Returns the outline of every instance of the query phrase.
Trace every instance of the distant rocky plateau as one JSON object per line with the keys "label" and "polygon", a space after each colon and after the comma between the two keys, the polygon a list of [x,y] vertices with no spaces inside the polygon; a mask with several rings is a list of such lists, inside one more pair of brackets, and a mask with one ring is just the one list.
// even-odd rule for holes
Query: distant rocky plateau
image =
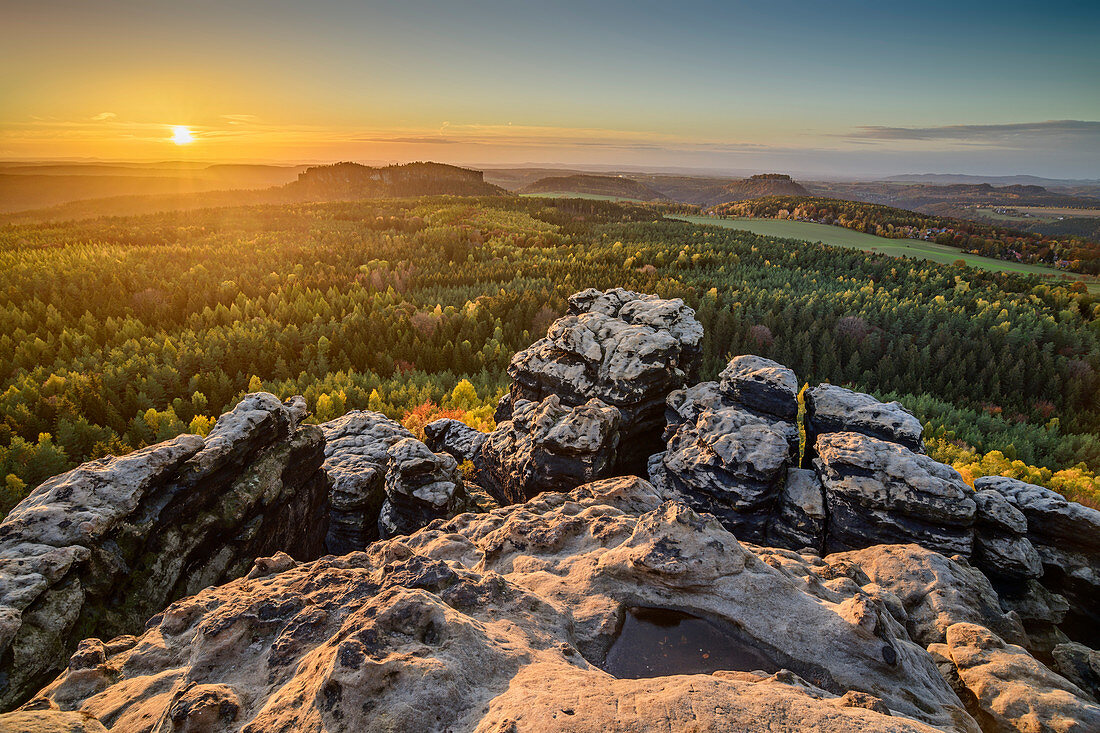
{"label": "distant rocky plateau", "polygon": [[656,201],[669,200],[667,196],[638,181],[622,176],[610,176],[575,174],[574,175],[552,176],[541,178],[521,188],[519,192],[530,194],[573,194],[605,196],[646,201]]}
{"label": "distant rocky plateau", "polygon": [[570,297],[570,311],[510,362],[511,391],[501,400],[491,434],[445,419],[425,426],[425,443],[379,412],[355,411],[320,426],[308,424],[305,400],[253,392],[222,417],[207,436],[186,435],[122,456],[93,461],[42,483],[0,523],[0,705],[0,731],[101,732],[479,731],[484,733],[666,731],[1068,732],[1100,732],[1100,513],[1043,488],[995,475],[968,485],[955,470],[925,455],[919,421],[902,406],[829,384],[804,386],[789,367],[755,355],[736,355],[714,381],[698,381],[702,328],[684,302],[626,290],[587,290]]}

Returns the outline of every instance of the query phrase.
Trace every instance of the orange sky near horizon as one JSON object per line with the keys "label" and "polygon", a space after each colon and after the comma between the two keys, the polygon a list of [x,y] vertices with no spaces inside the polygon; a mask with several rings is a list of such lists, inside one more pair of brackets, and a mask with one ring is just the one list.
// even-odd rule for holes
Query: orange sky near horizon
{"label": "orange sky near horizon", "polygon": [[[502,0],[376,2],[372,0],[258,0],[166,2],[159,0],[42,0],[32,3],[0,0],[0,159],[162,160],[283,162],[436,160],[469,165],[545,164],[869,173],[964,172],[1086,177],[1100,171],[1100,95],[1094,93],[1100,58],[1092,35],[1100,6],[1052,0],[1059,8],[1017,1],[963,3],[928,0],[920,14],[861,0],[752,2],[688,0],[674,7],[655,0],[537,3]],[[176,125],[189,128],[195,140],[182,146],[172,141]]]}

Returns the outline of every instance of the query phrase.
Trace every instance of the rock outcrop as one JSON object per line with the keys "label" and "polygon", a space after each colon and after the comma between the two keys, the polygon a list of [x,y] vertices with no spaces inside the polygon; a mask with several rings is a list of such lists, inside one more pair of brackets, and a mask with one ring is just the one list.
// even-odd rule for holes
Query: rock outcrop
{"label": "rock outcrop", "polygon": [[399,441],[414,437],[411,432],[395,421],[378,412],[357,410],[321,425],[325,439],[325,457],[324,468],[332,482],[330,497],[331,517],[326,543],[328,552],[340,554],[362,549],[378,537],[378,520],[386,497],[385,484],[389,448]]}
{"label": "rock outcrop", "polygon": [[[1001,477],[982,477],[971,490],[957,471],[924,455],[919,420],[899,406],[826,384],[806,391],[805,445],[800,445],[798,381],[792,370],[759,356],[738,355],[715,380],[687,386],[699,362],[701,329],[684,303],[618,289],[577,293],[546,337],[512,359],[512,388],[498,406],[496,430],[486,435],[450,419],[425,426],[426,444],[380,413],[357,411],[319,427],[303,425],[305,400],[250,394],[205,437],[187,435],[120,457],[97,460],[43,483],[0,524],[0,703],[9,709],[40,689],[19,711],[0,716],[0,731],[442,731],[826,730],[971,733],[1100,730],[1100,514],[1040,487]],[[647,455],[651,483],[629,475]]]}
{"label": "rock outcrop", "polygon": [[567,491],[581,484],[610,475],[616,459],[620,442],[621,413],[618,409],[594,398],[576,407],[565,407],[556,395],[550,395],[538,403],[520,399],[514,403],[510,419],[501,423],[482,443],[480,454],[474,461],[479,483],[501,504],[521,503],[543,491]]}
{"label": "rock outcrop", "polygon": [[871,396],[830,384],[821,384],[807,390],[805,394],[805,413],[806,449],[802,467],[810,468],[816,454],[817,437],[828,433],[853,432],[901,445],[917,453],[924,453],[921,422],[898,402],[883,403]]}
{"label": "rock outcrop", "polygon": [[785,548],[798,549],[809,548],[819,553],[823,551],[827,522],[822,486],[820,480],[814,472],[806,469],[790,468],[787,473],[783,489],[778,498],[776,507],[767,527],[767,544]]}
{"label": "rock outcrop", "polygon": [[1040,557],[1027,537],[1027,521],[1023,514],[1017,509],[999,492],[989,489],[977,490],[972,496],[976,504],[975,526],[974,563],[991,577],[1011,583],[1041,577],[1043,573]]}
{"label": "rock outcrop", "polygon": [[822,534],[816,524],[825,515],[815,507],[821,504],[820,484],[796,475],[782,502],[788,467],[798,462],[799,432],[796,423],[798,382],[793,372],[777,363],[751,354],[734,357],[720,375],[720,382],[705,382],[670,393],[666,400],[665,451],[649,458],[649,478],[675,492],[696,510],[709,512],[720,518],[726,527],[747,541],[764,543],[766,530],[775,517],[776,535],[789,547],[820,547]]}
{"label": "rock outcrop", "polygon": [[789,444],[782,430],[766,420],[736,407],[720,407],[699,409],[692,421],[683,421],[670,438],[665,452],[654,456],[650,463],[650,475],[657,484],[670,489],[696,510],[714,514],[728,528],[744,540],[762,543],[790,462]]}
{"label": "rock outcrop", "polygon": [[1043,569],[1042,584],[1052,591],[1065,597],[1070,605],[1062,628],[1073,638],[1095,648],[1100,647],[1100,557],[1100,511],[1070,501],[1048,489],[1007,477],[989,476],[975,479],[976,490],[993,490],[1004,496],[1026,519],[1027,538],[1038,554]]}
{"label": "rock outcrop", "polygon": [[971,489],[956,470],[902,446],[855,432],[824,433],[817,437],[815,467],[823,483],[829,516],[827,547],[832,550],[858,549],[873,544],[912,542],[946,554],[970,555],[973,545],[973,527],[976,508]]}
{"label": "rock outcrop", "polygon": [[721,392],[729,397],[731,401],[749,411],[770,416],[793,423],[797,417],[799,384],[796,376],[792,370],[774,361],[753,355],[741,355],[733,358],[719,376]]}
{"label": "rock outcrop", "polygon": [[[546,493],[529,502],[479,514],[464,514],[406,537],[373,544],[364,552],[295,564],[264,561],[247,577],[176,602],[149,621],[145,634],[108,643],[88,641],[63,674],[31,701],[30,708],[89,713],[111,731],[152,731],[161,720],[177,729],[288,730],[488,731],[697,729],[740,730],[979,731],[924,649],[912,643],[885,604],[855,589],[808,586],[791,572],[764,562],[712,519],[665,499],[640,478],[618,478],[585,485],[568,494]],[[601,668],[618,639],[626,610],[638,607],[675,608],[724,630],[776,672],[733,669],[712,674],[678,674],[685,662],[671,653],[651,677],[616,678]],[[642,635],[631,640],[640,654],[663,642]]]}
{"label": "rock outcrop", "polygon": [[1008,644],[988,629],[975,624],[959,623],[947,628],[946,654],[953,664],[961,683],[971,694],[971,703],[985,733],[1011,733],[1017,731],[1034,731],[1044,733],[1083,733],[1100,729],[1100,708],[1084,691],[1040,663],[1019,646]]}
{"label": "rock outcrop", "polygon": [[446,453],[434,453],[422,442],[414,438],[405,438],[392,445],[387,452],[387,468],[385,480],[386,499],[378,517],[379,537],[386,539],[398,535],[411,533],[437,519],[448,518],[465,509],[466,499],[463,480],[454,457]]}
{"label": "rock outcrop", "polygon": [[443,418],[427,424],[424,428],[426,438],[425,442],[432,451],[448,453],[454,457],[459,463],[478,460],[483,445],[488,435],[468,426],[460,421],[449,418]]}
{"label": "rock outcrop", "polygon": [[621,410],[624,429],[618,459],[619,468],[642,470],[649,455],[660,449],[664,401],[668,393],[685,385],[696,373],[701,352],[702,328],[694,317],[694,311],[678,299],[667,300],[617,288],[603,292],[590,289],[569,297],[570,314],[552,323],[546,336],[514,356],[508,368],[513,404],[521,399],[537,402],[556,394],[564,406],[579,406],[594,397]]}
{"label": "rock outcrop", "polygon": [[888,592],[899,600],[905,611],[905,621],[910,638],[924,647],[946,641],[946,630],[955,623],[968,622],[987,627],[1015,643],[1025,643],[1026,635],[1018,620],[1001,609],[997,595],[987,578],[960,557],[950,558],[914,544],[894,545],[886,544],[855,551],[829,554],[824,560],[830,571],[821,574],[827,577],[848,576],[867,592],[871,592],[868,583]]}
{"label": "rock outcrop", "polygon": [[139,631],[145,620],[178,598],[245,574],[256,557],[282,550],[302,560],[321,556],[327,518],[327,480],[322,470],[324,438],[319,427],[296,424],[306,411],[300,397],[285,404],[269,393],[256,393],[246,396],[233,410],[220,417],[208,436],[186,435],[123,456],[98,459],[46,481],[15,507],[0,525],[0,706],[6,709],[26,698],[59,671],[80,640],[91,635],[109,638]]}

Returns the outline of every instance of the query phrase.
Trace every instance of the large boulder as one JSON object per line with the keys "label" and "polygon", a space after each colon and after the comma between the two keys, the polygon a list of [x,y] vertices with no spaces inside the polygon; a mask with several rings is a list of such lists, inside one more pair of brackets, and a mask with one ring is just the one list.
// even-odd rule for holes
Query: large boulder
{"label": "large boulder", "polygon": [[442,418],[425,425],[424,430],[426,438],[425,443],[432,451],[448,453],[454,457],[459,463],[478,460],[483,445],[488,435],[452,418]]}
{"label": "large boulder", "polygon": [[765,530],[775,510],[776,500],[782,491],[791,459],[789,442],[782,421],[778,424],[734,406],[691,409],[692,419],[681,422],[669,439],[665,452],[652,456],[649,466],[650,476],[654,482],[670,490],[695,510],[712,514],[740,539],[756,543],[765,542]]}
{"label": "large boulder", "polygon": [[1100,511],[1069,501],[1054,491],[1008,477],[988,476],[975,479],[975,489],[997,491],[1026,518],[1027,538],[1037,552],[1043,568],[1042,585],[1068,599],[1069,611],[1061,628],[1069,636],[1094,648],[1100,647],[1100,557]]}
{"label": "large boulder", "polygon": [[[532,501],[482,514],[466,513],[408,536],[373,544],[366,551],[299,564],[264,560],[244,579],[204,590],[152,617],[143,636],[90,648],[30,703],[33,707],[90,713],[114,731],[146,731],[164,720],[180,729],[287,730],[490,731],[801,730],[977,733],[978,729],[927,653],[914,644],[882,603],[862,593],[813,588],[759,558],[713,520],[665,498],[639,478],[617,478],[582,486],[568,494],[544,493]],[[639,674],[611,674],[621,656],[655,665]],[[695,642],[700,638],[725,641],[700,650]],[[646,627],[643,609],[658,620]]]}
{"label": "large boulder", "polygon": [[620,409],[623,415],[623,438],[618,458],[620,468],[642,471],[647,457],[660,448],[664,400],[668,393],[683,386],[698,369],[702,329],[692,310],[679,299],[666,300],[619,289],[602,292],[590,289],[570,297],[570,314],[552,323],[546,336],[514,356],[508,368],[513,406],[520,399],[537,402],[556,394],[564,406],[579,406],[594,398]]}
{"label": "large boulder", "polygon": [[976,708],[985,733],[1013,733],[1019,731],[1042,733],[1084,733],[1100,730],[1100,707],[1082,690],[1065,678],[1053,672],[1018,646],[1007,643],[987,628],[969,623],[958,623],[948,628],[946,634],[946,650],[962,683],[973,696],[971,703]]}
{"label": "large boulder", "polygon": [[755,355],[741,355],[733,358],[719,376],[721,391],[729,396],[732,401],[751,411],[794,422],[797,416],[799,383],[794,371],[774,361]]}
{"label": "large boulder", "polygon": [[357,410],[321,425],[325,438],[325,469],[332,483],[330,495],[330,521],[326,543],[328,552],[340,554],[362,549],[372,541],[378,539],[378,518],[386,498],[385,481],[389,448],[401,440],[413,438],[412,433],[395,421],[378,412]]}
{"label": "large boulder", "polygon": [[384,539],[403,534],[409,534],[437,519],[450,517],[466,509],[466,496],[462,477],[455,458],[447,453],[434,453],[422,442],[414,438],[405,438],[393,444],[387,451],[387,467],[385,481],[386,498],[378,518],[379,536]]}
{"label": "large boulder", "polygon": [[494,499],[503,504],[523,502],[544,491],[568,491],[581,484],[611,475],[620,443],[621,414],[618,409],[595,398],[575,407],[564,406],[556,395],[550,395],[538,403],[520,399],[514,403],[511,418],[503,422],[483,441],[479,457],[474,461],[479,481]]}
{"label": "large boulder", "polygon": [[282,550],[302,560],[321,556],[327,518],[327,480],[322,470],[324,438],[319,427],[296,424],[305,411],[300,397],[285,404],[269,393],[253,393],[220,418],[207,436],[185,435],[118,457],[107,456],[45,481],[13,509],[0,525],[0,706],[6,709],[21,701],[59,671],[80,640],[88,636],[110,637],[139,631],[146,618],[162,610],[170,601],[245,574],[256,557]]}
{"label": "large boulder", "polygon": [[916,417],[898,402],[882,403],[872,396],[829,384],[820,384],[806,391],[804,399],[806,443],[803,466],[809,468],[817,452],[816,444],[818,437],[829,433],[854,432],[904,446],[917,453],[923,453],[922,425]]}
{"label": "large boulder", "polygon": [[834,551],[856,549],[875,544],[913,543],[942,553],[970,556],[973,546],[973,527],[976,509],[971,489],[956,470],[900,445],[853,432],[820,434],[817,439],[817,457],[813,464],[823,483],[829,515],[827,548]]}

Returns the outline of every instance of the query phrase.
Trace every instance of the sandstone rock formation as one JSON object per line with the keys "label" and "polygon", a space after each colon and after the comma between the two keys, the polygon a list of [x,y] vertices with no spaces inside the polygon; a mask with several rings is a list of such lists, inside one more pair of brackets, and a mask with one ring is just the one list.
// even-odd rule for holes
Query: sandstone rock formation
{"label": "sandstone rock formation", "polygon": [[1075,685],[1051,671],[1018,646],[1006,643],[991,631],[979,625],[959,623],[947,628],[947,654],[954,665],[959,679],[972,696],[972,704],[986,733],[1010,733],[1014,731],[1061,732],[1084,733],[1100,729],[1100,707]]}
{"label": "sandstone rock formation", "polygon": [[[806,391],[806,459],[799,469],[798,381],[791,369],[754,355],[735,356],[715,381],[686,386],[699,361],[701,329],[684,303],[617,289],[579,292],[546,336],[511,362],[512,390],[498,405],[498,428],[486,435],[450,419],[425,426],[426,444],[380,413],[357,411],[319,427],[302,425],[305,400],[250,394],[205,437],[183,436],[122,457],[92,462],[44,483],[0,524],[0,704],[10,709],[66,668],[18,711],[0,716],[0,733],[8,730],[93,731],[544,731],[735,730],[756,731],[1100,731],[1100,513],[1018,480],[987,476],[970,489],[955,470],[922,454],[919,421],[899,406],[826,384]],[[634,469],[647,454],[650,483],[634,477],[603,478]]]}
{"label": "sandstone rock formation", "polygon": [[508,368],[513,404],[521,399],[537,402],[554,393],[565,406],[579,406],[594,397],[621,410],[624,428],[618,465],[641,470],[647,457],[660,448],[663,404],[668,393],[683,386],[697,371],[703,332],[692,311],[679,299],[666,300],[617,288],[604,292],[590,289],[570,297],[570,314],[552,323],[546,336],[514,356]]}
{"label": "sandstone rock formation", "polygon": [[798,409],[797,397],[799,389],[799,383],[793,371],[777,362],[754,355],[741,355],[733,358],[719,376],[721,391],[735,403],[750,411],[772,416],[792,423],[796,418]]}
{"label": "sandstone rock formation", "polygon": [[1095,648],[1100,647],[1100,566],[1100,511],[1069,501],[1051,490],[1006,477],[988,476],[975,480],[976,490],[993,490],[1003,495],[1026,519],[1027,537],[1037,552],[1043,568],[1042,585],[1068,599],[1069,607],[1063,627],[1070,636]]}
{"label": "sandstone rock formation", "polygon": [[763,542],[766,527],[772,515],[776,500],[782,489],[790,459],[789,444],[782,430],[768,421],[736,407],[720,407],[716,409],[705,408],[695,414],[695,420],[682,422],[669,441],[665,452],[654,456],[650,464],[650,475],[656,483],[673,491],[696,510],[712,513],[740,538],[753,542]]}
{"label": "sandstone rock formation", "polygon": [[460,421],[449,418],[443,418],[425,425],[426,443],[431,450],[437,452],[444,452],[451,455],[460,463],[467,461],[473,461],[479,457],[482,447],[488,435],[468,426]]}
{"label": "sandstone rock formation", "polygon": [[378,517],[379,537],[386,539],[397,535],[411,533],[437,519],[450,517],[466,508],[466,497],[462,477],[454,457],[445,453],[434,453],[422,442],[414,438],[405,438],[392,445],[387,452],[387,470],[385,480],[386,499]]}
{"label": "sandstone rock formation", "polygon": [[830,384],[820,384],[806,391],[805,398],[805,412],[806,452],[802,466],[809,468],[815,455],[818,436],[839,432],[854,432],[904,446],[915,452],[923,453],[922,427],[919,420],[898,402],[883,403],[868,395]]}
{"label": "sandstone rock formation", "polygon": [[1027,537],[1027,522],[1023,514],[997,491],[985,489],[974,492],[973,498],[976,503],[974,561],[977,566],[992,577],[1010,582],[1042,577],[1042,566],[1039,555]]}
{"label": "sandstone rock formation", "polygon": [[650,479],[674,491],[696,510],[713,513],[736,535],[751,542],[764,542],[767,526],[774,520],[776,535],[787,547],[820,547],[823,535],[819,520],[825,519],[819,483],[795,474],[788,493],[784,493],[788,466],[798,463],[799,433],[796,423],[798,382],[792,371],[775,362],[747,354],[732,359],[720,375],[720,382],[705,382],[670,393],[666,400],[666,450],[649,458]]}
{"label": "sandstone rock formation", "polygon": [[973,544],[973,525],[976,508],[971,489],[954,469],[900,445],[853,432],[819,434],[816,440],[817,457],[813,463],[823,483],[829,515],[827,547],[834,550],[855,549],[873,544],[913,542],[940,552],[970,556]]}
{"label": "sandstone rock formation", "polygon": [[620,442],[621,413],[618,409],[594,398],[576,407],[564,407],[556,395],[550,395],[538,403],[520,399],[514,402],[511,419],[503,422],[483,441],[480,456],[473,462],[478,471],[478,481],[501,504],[523,502],[543,491],[567,491],[579,485],[610,474],[616,459]]}
{"label": "sandstone rock formation", "polygon": [[[885,605],[861,592],[807,586],[792,573],[763,561],[713,520],[677,503],[667,503],[646,481],[622,477],[583,486],[568,494],[544,493],[532,501],[482,514],[464,514],[409,536],[373,544],[367,551],[300,564],[275,573],[285,562],[266,563],[244,578],[177,602],[150,620],[146,633],[109,643],[87,642],[62,675],[29,704],[31,708],[87,712],[110,730],[137,732],[168,729],[275,730],[503,731],[696,729],[745,730],[978,731],[977,726],[925,651],[913,643]],[[680,676],[675,658],[654,677],[614,678],[600,668],[615,643],[628,605],[680,609],[719,625],[772,663],[779,673],[742,670]],[[636,644],[659,644],[660,636]]]}
{"label": "sandstone rock formation", "polygon": [[144,621],[177,598],[245,574],[255,558],[281,550],[303,560],[322,555],[327,515],[327,481],[322,471],[323,435],[318,427],[296,425],[305,408],[300,398],[284,404],[271,394],[254,392],[218,420],[208,436],[185,435],[120,457],[105,457],[43,482],[0,523],[0,704],[5,710],[35,691],[63,666],[65,657],[87,636],[112,637],[141,630]]}
{"label": "sandstone rock formation", "polygon": [[822,486],[820,480],[813,471],[791,467],[787,473],[782,492],[778,498],[774,513],[767,527],[767,544],[776,546],[797,549],[809,548],[819,553],[823,551],[827,522]]}
{"label": "sandstone rock formation", "polygon": [[906,625],[911,639],[923,646],[945,642],[947,629],[955,623],[970,622],[993,629],[1003,637],[1017,643],[1025,643],[1026,635],[1018,620],[1001,610],[997,595],[985,576],[973,568],[962,557],[950,558],[914,544],[898,545],[886,544],[855,551],[830,554],[824,559],[829,571],[823,575],[836,577],[840,574],[853,580],[867,592],[871,584],[890,593],[899,600],[905,611]]}
{"label": "sandstone rock formation", "polygon": [[412,433],[395,421],[378,412],[360,410],[350,412],[341,417],[321,425],[325,439],[325,469],[332,482],[330,497],[330,521],[326,545],[329,552],[340,554],[361,549],[378,537],[378,520],[385,498],[385,480],[389,448],[401,440],[413,437]]}

